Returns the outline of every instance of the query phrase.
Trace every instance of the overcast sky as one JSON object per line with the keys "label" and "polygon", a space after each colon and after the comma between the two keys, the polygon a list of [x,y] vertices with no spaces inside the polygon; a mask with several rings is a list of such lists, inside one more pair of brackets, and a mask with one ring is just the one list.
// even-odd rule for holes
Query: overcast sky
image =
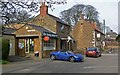
{"label": "overcast sky", "polygon": [[95,7],[99,13],[99,20],[102,22],[104,18],[106,21],[106,26],[109,26],[113,31],[118,33],[118,4],[119,0],[67,0],[67,4],[63,5],[54,5],[55,9],[56,10],[52,11],[49,9],[49,13],[56,16],[59,16],[59,13],[64,10],[66,10],[70,8],[74,5],[76,4],[80,4],[91,5]]}

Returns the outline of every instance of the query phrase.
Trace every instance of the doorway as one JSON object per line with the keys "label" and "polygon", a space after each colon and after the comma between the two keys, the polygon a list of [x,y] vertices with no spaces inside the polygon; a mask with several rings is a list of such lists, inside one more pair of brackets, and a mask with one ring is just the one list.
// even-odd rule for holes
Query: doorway
{"label": "doorway", "polygon": [[34,39],[32,38],[26,38],[25,41],[25,53],[34,53]]}
{"label": "doorway", "polygon": [[66,40],[61,40],[61,49],[64,50],[66,49]]}

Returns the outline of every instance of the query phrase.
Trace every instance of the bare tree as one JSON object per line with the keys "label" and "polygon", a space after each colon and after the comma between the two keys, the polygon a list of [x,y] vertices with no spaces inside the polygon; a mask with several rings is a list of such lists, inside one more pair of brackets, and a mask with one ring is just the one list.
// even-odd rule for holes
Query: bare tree
{"label": "bare tree", "polygon": [[[16,21],[16,22],[20,22],[21,20],[21,22],[29,20],[30,19],[24,19],[27,18],[31,18],[31,14],[33,16],[32,14],[34,13],[34,14],[39,12],[39,8],[41,1],[42,0],[13,0],[5,1],[1,0],[0,3],[0,18],[2,19],[2,23],[4,24],[8,24],[12,23]],[[46,2],[51,9],[53,5],[56,4],[66,4],[66,1],[62,0],[64,1],[61,0],[57,1],[59,0],[55,1],[51,0],[46,0]]]}

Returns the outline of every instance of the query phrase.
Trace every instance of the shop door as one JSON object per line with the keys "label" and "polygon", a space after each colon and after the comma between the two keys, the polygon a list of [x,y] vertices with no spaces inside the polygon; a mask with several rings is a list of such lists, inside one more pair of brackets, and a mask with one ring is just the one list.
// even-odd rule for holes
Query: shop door
{"label": "shop door", "polygon": [[32,38],[29,38],[25,39],[25,53],[34,53],[34,39]]}
{"label": "shop door", "polygon": [[61,40],[61,49],[64,50],[66,49],[66,40]]}

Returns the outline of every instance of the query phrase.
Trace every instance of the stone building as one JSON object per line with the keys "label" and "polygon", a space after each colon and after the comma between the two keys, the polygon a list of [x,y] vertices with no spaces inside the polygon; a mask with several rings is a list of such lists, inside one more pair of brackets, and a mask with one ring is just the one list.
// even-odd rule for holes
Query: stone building
{"label": "stone building", "polygon": [[88,19],[84,19],[84,16],[81,14],[80,20],[78,22],[73,28],[73,31],[71,32],[73,37],[75,40],[77,45],[76,46],[77,49],[75,50],[81,50],[85,49],[89,47],[97,47],[102,48],[103,46],[104,35],[97,26],[97,24],[95,22],[87,20]]}
{"label": "stone building", "polygon": [[[15,55],[26,56],[34,56],[34,55],[36,52],[39,53],[39,58],[48,57],[49,57],[49,53],[53,51],[59,50],[63,49],[61,50],[71,50],[71,46],[70,48],[72,42],[70,40],[68,43],[68,37],[72,37],[70,35],[71,26],[65,23],[60,19],[59,18],[54,16],[50,14],[48,14],[48,6],[43,2],[41,6],[40,7],[40,14],[34,18],[29,21],[29,22],[21,24],[13,24],[5,26],[6,28],[10,28],[15,29],[17,30],[12,33],[13,34],[15,35],[15,41],[16,39],[15,44],[16,42],[15,47]],[[46,42],[45,40],[46,36],[48,40]]]}

